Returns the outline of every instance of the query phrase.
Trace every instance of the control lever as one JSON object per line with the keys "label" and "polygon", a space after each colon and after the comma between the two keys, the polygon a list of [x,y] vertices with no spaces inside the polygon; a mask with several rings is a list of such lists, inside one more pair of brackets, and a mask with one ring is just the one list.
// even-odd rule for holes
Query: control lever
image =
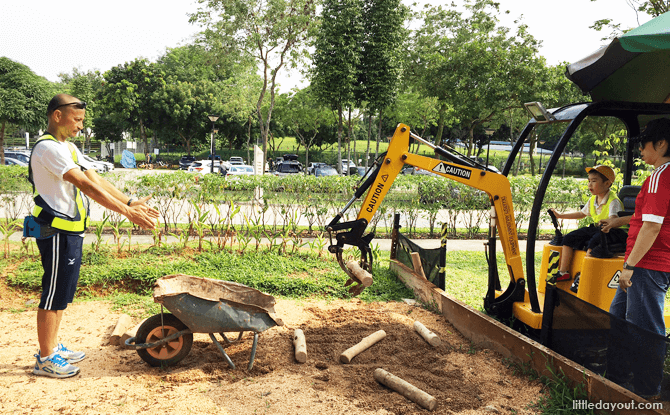
{"label": "control lever", "polygon": [[553,210],[549,209],[547,212],[551,218],[553,226],[554,226],[555,230],[555,235],[549,243],[549,245],[558,246],[562,246],[563,244],[563,235],[559,228],[558,222]]}

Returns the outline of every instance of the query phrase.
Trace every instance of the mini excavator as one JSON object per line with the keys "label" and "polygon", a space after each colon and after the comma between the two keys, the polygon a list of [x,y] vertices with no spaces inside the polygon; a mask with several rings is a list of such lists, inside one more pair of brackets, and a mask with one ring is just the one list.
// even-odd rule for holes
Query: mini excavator
{"label": "mini excavator", "polygon": [[[670,116],[670,105],[626,102],[594,102],[574,104],[546,111],[539,103],[526,104],[533,117],[527,124],[512,148],[501,174],[449,148],[437,146],[411,132],[407,125],[399,124],[390,142],[387,152],[381,155],[362,179],[352,198],[326,227],[332,240],[328,250],[335,255],[341,267],[349,278],[346,284],[355,296],[372,283],[371,277],[373,260],[370,244],[374,237],[373,233],[366,234],[366,228],[379,208],[397,176],[405,165],[417,167],[482,191],[488,195],[491,206],[488,249],[488,289],[484,296],[484,308],[488,314],[503,320],[511,318],[522,323],[530,332],[542,329],[546,284],[554,285],[559,289],[607,312],[616,290],[623,263],[621,252],[615,253],[609,258],[598,258],[586,255],[585,251],[575,251],[570,272],[574,279],[558,282],[551,281],[551,267],[558,263],[561,246],[545,245],[538,279],[536,275],[534,251],[540,215],[545,214],[544,198],[549,183],[569,140],[579,134],[579,127],[587,120],[619,123],[627,132],[628,139],[624,149],[623,185],[619,192],[624,198],[624,205],[634,210],[634,202],[639,186],[631,186],[634,168],[634,152],[636,147],[631,141],[651,119]],[[540,180],[530,214],[527,247],[525,260],[520,252],[510,183],[507,177],[529,137],[538,126],[551,126],[554,132],[555,145]],[[509,277],[506,288],[501,286],[496,259],[496,240],[500,241]],[[439,158],[422,156],[409,151],[412,139],[431,148]],[[356,267],[344,262],[343,253],[347,245],[360,249],[360,258]],[[346,212],[364,195],[356,220],[341,222]],[[581,275],[577,289],[573,285],[575,275]],[[670,321],[666,314],[666,326]]]}

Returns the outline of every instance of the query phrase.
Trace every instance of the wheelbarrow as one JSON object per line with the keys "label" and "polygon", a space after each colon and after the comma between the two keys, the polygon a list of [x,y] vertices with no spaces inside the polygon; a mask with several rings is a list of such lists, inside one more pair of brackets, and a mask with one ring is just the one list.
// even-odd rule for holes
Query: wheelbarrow
{"label": "wheelbarrow", "polygon": [[[154,286],[154,301],[161,304],[161,313],[148,318],[138,329],[136,336],[125,340],[126,347],[135,349],[140,357],[151,366],[170,366],[176,364],[189,354],[193,341],[193,333],[207,333],[232,369],[237,368],[213,333],[219,333],[225,343],[230,344],[240,341],[245,331],[253,332],[254,336],[248,370],[252,369],[260,333],[270,328],[283,323],[274,310],[275,300],[272,296],[238,283],[197,277],[181,274],[162,276]],[[231,341],[224,333],[238,333],[237,339]],[[170,313],[162,312],[165,307]]]}

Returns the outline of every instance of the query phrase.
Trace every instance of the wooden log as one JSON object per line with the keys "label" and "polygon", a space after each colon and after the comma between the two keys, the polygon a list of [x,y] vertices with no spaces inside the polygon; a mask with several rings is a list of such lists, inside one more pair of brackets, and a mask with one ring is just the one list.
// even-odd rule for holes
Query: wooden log
{"label": "wooden log", "polygon": [[346,350],[341,354],[340,359],[341,363],[348,364],[356,356],[387,336],[384,330],[380,330],[364,338],[357,344]]}
{"label": "wooden log", "polygon": [[142,321],[132,328],[124,333],[119,340],[119,346],[124,347],[125,347],[125,341],[131,337],[135,337],[139,328],[146,320],[146,319],[142,320]]}
{"label": "wooden log", "polygon": [[437,406],[437,402],[436,398],[406,381],[380,368],[379,368],[374,371],[374,377],[376,381],[384,385],[401,394],[408,399],[416,403],[422,407],[431,411]]}
{"label": "wooden log", "polygon": [[420,256],[418,252],[413,252],[410,254],[414,270],[414,272],[425,280],[427,280],[421,262]]}
{"label": "wooden log", "polygon": [[346,265],[350,272],[356,276],[363,286],[367,287],[371,286],[373,282],[373,278],[371,274],[365,270],[361,268],[357,261],[353,260],[347,262]]}
{"label": "wooden log", "polygon": [[306,340],[303,331],[300,329],[295,329],[293,342],[295,349],[295,359],[300,363],[305,363],[307,358]]}
{"label": "wooden log", "polygon": [[441,345],[441,341],[439,337],[434,333],[428,329],[421,323],[418,321],[414,321],[414,328],[432,347],[437,347]]}
{"label": "wooden log", "polygon": [[128,329],[132,327],[132,320],[130,316],[126,314],[122,314],[117,321],[117,323],[110,337],[109,343],[112,345],[118,345],[121,337]]}

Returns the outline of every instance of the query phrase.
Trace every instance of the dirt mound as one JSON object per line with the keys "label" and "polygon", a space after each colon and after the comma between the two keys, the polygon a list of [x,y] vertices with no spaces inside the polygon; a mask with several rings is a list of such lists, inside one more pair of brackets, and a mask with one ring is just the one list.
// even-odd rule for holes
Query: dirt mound
{"label": "dirt mound", "polygon": [[[143,413],[178,414],[195,412],[205,414],[411,414],[428,412],[409,400],[376,382],[372,375],[375,368],[382,368],[433,395],[439,402],[434,414],[534,413],[526,407],[539,397],[541,385],[522,376],[516,376],[499,355],[487,349],[477,349],[440,316],[420,308],[401,303],[380,303],[368,304],[357,301],[299,301],[279,300],[275,309],[286,325],[272,328],[261,334],[253,370],[246,371],[253,336],[248,332],[238,343],[227,346],[226,351],[238,368],[232,371],[207,335],[196,333],[191,353],[176,366],[164,369],[149,367],[135,352],[106,345],[118,317],[105,302],[76,303],[66,311],[61,330],[61,342],[88,352],[88,358],[79,363],[81,374],[73,378],[61,380],[38,377],[31,375],[37,345],[35,333],[35,311],[16,312],[0,311],[3,323],[0,333],[0,413],[59,413],[70,414]],[[387,337],[357,356],[347,365],[339,363],[339,355],[364,337],[380,329],[386,330]],[[300,327],[306,335],[308,359],[305,364],[296,363],[293,357],[293,330]],[[414,320],[419,320],[442,339],[442,345],[433,349],[413,329]]]}

